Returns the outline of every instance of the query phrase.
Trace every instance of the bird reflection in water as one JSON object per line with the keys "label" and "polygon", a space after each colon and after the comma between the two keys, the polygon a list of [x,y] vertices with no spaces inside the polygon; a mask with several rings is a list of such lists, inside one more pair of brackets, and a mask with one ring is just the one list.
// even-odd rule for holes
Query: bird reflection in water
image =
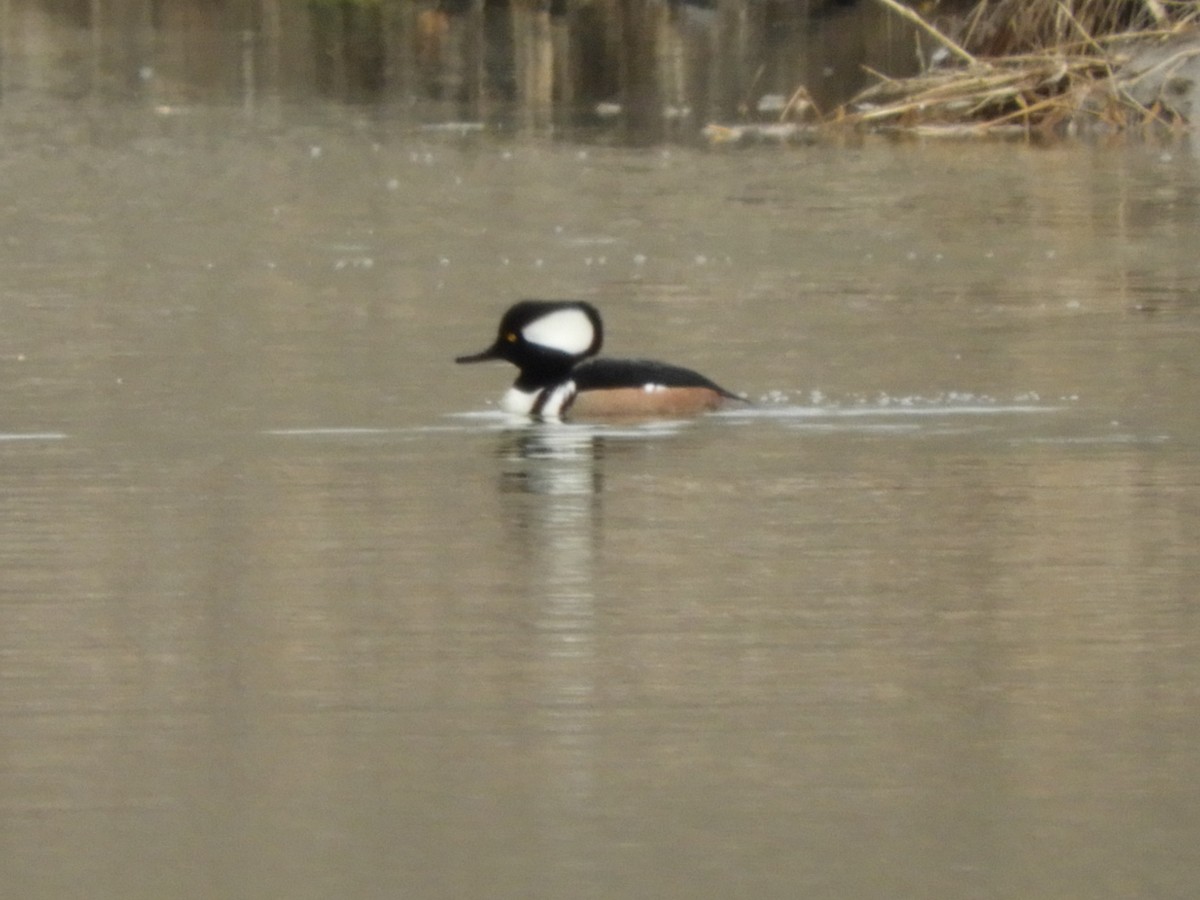
{"label": "bird reflection in water", "polygon": [[504,432],[504,437],[497,449],[497,455],[506,464],[501,472],[501,492],[561,496],[600,494],[602,487],[602,475],[598,464],[604,458],[605,438],[602,433],[589,427],[545,421]]}

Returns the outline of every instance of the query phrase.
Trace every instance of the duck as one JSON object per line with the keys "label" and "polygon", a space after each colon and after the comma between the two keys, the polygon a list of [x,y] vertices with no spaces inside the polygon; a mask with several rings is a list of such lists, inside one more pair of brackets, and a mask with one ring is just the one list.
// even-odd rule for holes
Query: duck
{"label": "duck", "polygon": [[598,357],[605,334],[601,317],[596,307],[586,301],[523,299],[511,306],[501,317],[496,340],[482,352],[455,357],[459,365],[495,360],[504,360],[518,367],[517,379],[501,398],[500,408],[507,413],[539,419],[690,416],[716,410],[732,401],[744,401],[744,397],[728,390],[692,369],[653,360]]}

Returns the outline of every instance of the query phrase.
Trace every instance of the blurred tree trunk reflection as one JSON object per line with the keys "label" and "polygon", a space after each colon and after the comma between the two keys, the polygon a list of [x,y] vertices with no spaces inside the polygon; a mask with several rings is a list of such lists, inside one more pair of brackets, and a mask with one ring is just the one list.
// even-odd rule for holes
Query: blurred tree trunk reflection
{"label": "blurred tree trunk reflection", "polygon": [[357,103],[376,102],[414,107],[427,119],[509,119],[524,128],[545,129],[616,119],[628,140],[655,142],[669,129],[696,130],[710,120],[757,116],[761,97],[790,94],[803,83],[826,109],[861,86],[863,64],[901,75],[912,67],[911,36],[873,4],[851,0],[5,0],[0,25],[0,97],[19,87],[73,96],[96,93],[171,105],[228,100],[256,110],[267,100],[299,101],[314,96]]}

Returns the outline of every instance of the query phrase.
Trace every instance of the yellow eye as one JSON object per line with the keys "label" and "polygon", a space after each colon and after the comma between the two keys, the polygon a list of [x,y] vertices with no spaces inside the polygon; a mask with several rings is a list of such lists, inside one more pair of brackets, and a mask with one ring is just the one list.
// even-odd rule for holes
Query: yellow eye
{"label": "yellow eye", "polygon": [[504,341],[511,343],[515,343],[518,339],[518,335],[514,332],[509,332],[504,335]]}

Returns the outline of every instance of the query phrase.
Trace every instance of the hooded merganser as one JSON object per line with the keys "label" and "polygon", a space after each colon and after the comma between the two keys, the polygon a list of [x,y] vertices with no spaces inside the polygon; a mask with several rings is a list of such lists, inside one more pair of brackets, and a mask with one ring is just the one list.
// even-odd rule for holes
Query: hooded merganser
{"label": "hooded merganser", "polygon": [[495,344],[480,353],[455,358],[458,364],[495,359],[507,360],[519,368],[519,376],[501,400],[501,408],[509,413],[559,419],[568,412],[586,417],[687,415],[714,410],[726,401],[743,399],[690,369],[647,360],[593,359],[602,346],[603,330],[600,315],[591,304],[579,301],[520,300],[502,316]]}

